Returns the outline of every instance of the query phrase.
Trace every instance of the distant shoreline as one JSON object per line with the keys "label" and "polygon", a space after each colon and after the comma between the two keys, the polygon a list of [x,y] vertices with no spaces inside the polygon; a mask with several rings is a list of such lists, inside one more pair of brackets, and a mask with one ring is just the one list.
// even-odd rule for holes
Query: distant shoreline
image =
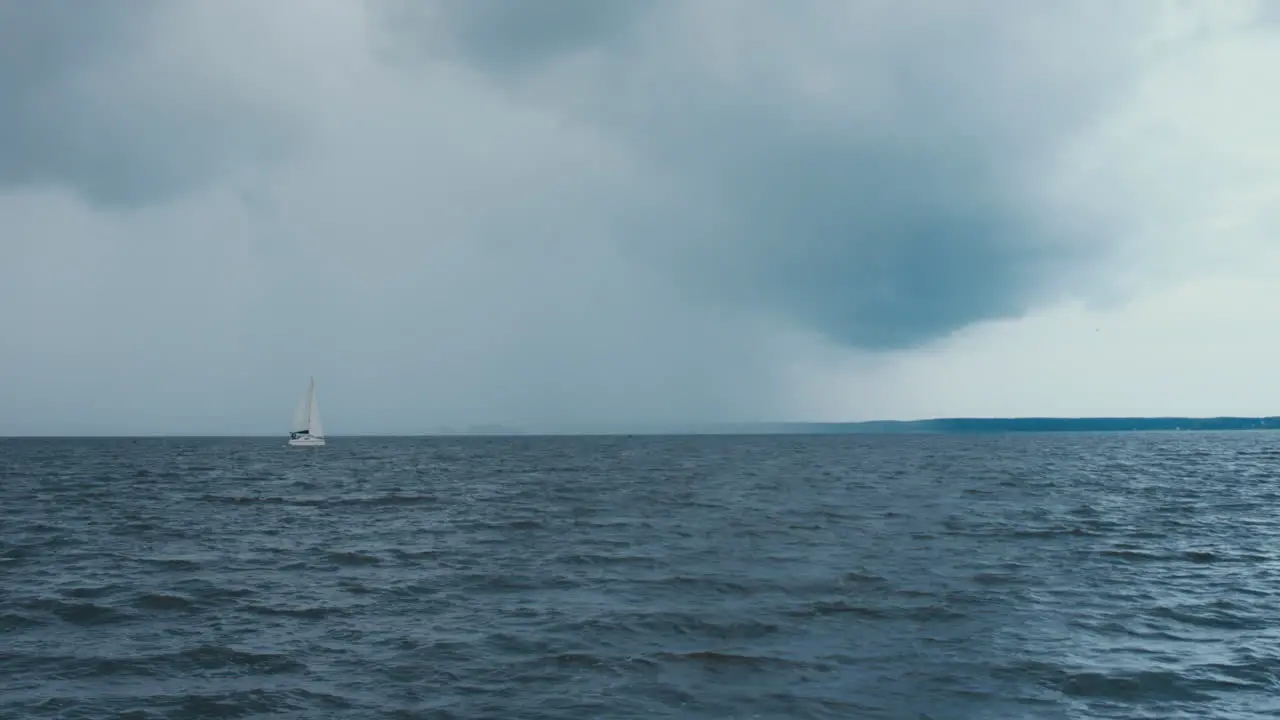
{"label": "distant shoreline", "polygon": [[[912,434],[1067,432],[1210,431],[1257,430],[1280,429],[1280,416],[1261,417],[1093,417],[1071,418],[1045,417],[985,418],[942,418],[898,421],[888,420],[848,422],[785,422],[711,423],[678,427],[618,428],[602,432],[598,430],[522,432],[517,431],[510,434],[663,434],[686,435],[721,434],[773,435]],[[440,434],[494,434],[458,432]]]}
{"label": "distant shoreline", "polygon": [[[652,425],[581,427],[551,426],[522,428],[494,425],[445,428],[419,433],[374,433],[329,435],[333,438],[384,437],[388,438],[435,437],[552,436],[701,435],[834,435],[857,434],[988,434],[1015,433],[1205,431],[1280,430],[1280,416],[1252,417],[1094,417],[1072,418],[1042,417],[988,418],[945,418],[899,421],[710,423],[682,425]],[[0,439],[80,438],[123,439],[274,437],[278,434],[232,435],[122,435],[89,432],[57,436],[47,435],[0,435]]]}
{"label": "distant shoreline", "polygon": [[1280,416],[1263,417],[1222,417],[1202,418],[1180,417],[1094,417],[1072,418],[1036,417],[1008,418],[943,418],[905,421],[874,421],[835,423],[758,423],[757,427],[786,434],[921,433],[1001,433],[1024,432],[1102,432],[1252,430],[1280,429]]}

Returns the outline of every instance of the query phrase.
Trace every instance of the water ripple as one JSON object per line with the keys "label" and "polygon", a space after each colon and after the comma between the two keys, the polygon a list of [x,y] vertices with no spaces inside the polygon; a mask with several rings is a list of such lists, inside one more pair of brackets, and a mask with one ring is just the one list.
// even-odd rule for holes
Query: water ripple
{"label": "water ripple", "polygon": [[1260,718],[1280,715],[1280,470],[1280,447],[1269,433],[1155,433],[1107,435],[424,439],[337,439],[320,452],[289,451],[277,440],[7,440],[0,452],[0,718],[305,718],[933,718]]}

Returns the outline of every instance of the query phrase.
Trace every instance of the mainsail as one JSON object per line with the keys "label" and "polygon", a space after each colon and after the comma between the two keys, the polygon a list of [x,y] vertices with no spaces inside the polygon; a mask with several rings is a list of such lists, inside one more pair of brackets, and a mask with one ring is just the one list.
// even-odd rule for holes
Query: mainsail
{"label": "mainsail", "polygon": [[290,431],[294,433],[299,433],[308,431],[312,414],[312,409],[314,394],[314,379],[312,379],[308,391],[303,395],[295,412],[293,422],[291,426]]}
{"label": "mainsail", "polygon": [[308,394],[308,423],[307,428],[310,435],[319,438],[324,438],[324,431],[320,416],[317,399],[315,394],[314,381],[312,379],[310,390]]}

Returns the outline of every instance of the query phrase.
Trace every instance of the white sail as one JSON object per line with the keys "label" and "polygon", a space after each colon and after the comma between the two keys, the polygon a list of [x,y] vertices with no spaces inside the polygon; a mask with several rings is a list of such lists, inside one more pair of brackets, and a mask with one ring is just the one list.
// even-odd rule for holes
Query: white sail
{"label": "white sail", "polygon": [[300,400],[294,415],[293,422],[290,428],[291,432],[304,432],[308,430],[311,413],[311,405],[314,392],[314,381],[312,381],[312,385]]}
{"label": "white sail", "polygon": [[318,405],[315,394],[314,382],[313,380],[311,387],[309,398],[308,431],[311,436],[319,438],[324,438],[324,433],[323,426],[321,420]]}

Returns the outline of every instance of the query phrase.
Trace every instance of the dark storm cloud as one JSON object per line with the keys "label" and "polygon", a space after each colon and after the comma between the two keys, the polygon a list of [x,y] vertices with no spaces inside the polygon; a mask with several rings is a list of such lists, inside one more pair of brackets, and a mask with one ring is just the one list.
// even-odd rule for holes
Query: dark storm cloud
{"label": "dark storm cloud", "polygon": [[[626,239],[640,255],[723,297],[781,312],[843,344],[872,349],[912,347],[978,321],[1017,315],[1046,298],[1058,278],[1074,269],[1096,241],[1067,236],[1039,213],[1032,189],[1057,150],[1126,88],[1134,63],[1127,55],[1135,18],[1099,2],[1057,6],[979,2],[953,4],[795,3],[792,14],[766,4],[724,3],[708,23],[681,12],[694,4],[646,4],[560,0],[548,3],[439,3],[430,34],[438,57],[453,57],[510,83],[533,102],[547,104],[621,138],[704,207],[703,217],[649,218],[671,234],[665,241],[647,235]],[[565,72],[558,88],[555,60],[592,49],[591,71]],[[426,43],[420,26],[409,23],[392,28],[402,43]]]}
{"label": "dark storm cloud", "polygon": [[[317,376],[333,432],[416,432],[442,424],[593,425],[622,422],[679,423],[873,412],[860,383],[876,383],[874,412],[927,411],[920,374],[950,374],[936,386],[969,386],[973,375],[948,342],[917,353],[848,353],[846,348],[911,348],[981,320],[1025,313],[1057,292],[1079,292],[1152,265],[1138,213],[1170,217],[1157,174],[1142,158],[1167,154],[1164,135],[1134,155],[1131,102],[1155,116],[1169,111],[1148,97],[1153,64],[1133,54],[1151,44],[1128,13],[1165,20],[1164,4],[1107,2],[706,0],[655,2],[312,0],[306,2],[1,0],[0,82],[7,101],[0,106],[0,388],[0,435],[92,427],[104,432],[280,432],[308,376]],[[1144,238],[1110,259],[1106,228]],[[1180,19],[1162,44],[1178,54]],[[1144,77],[1143,92],[1127,93],[1135,71]],[[866,374],[901,365],[904,374]]]}
{"label": "dark storm cloud", "polygon": [[567,53],[625,39],[630,26],[655,4],[641,0],[613,0],[602,2],[585,3],[580,0],[540,0],[536,2],[509,2],[505,0],[470,0],[466,2],[449,2],[439,6],[452,37],[461,51],[495,69],[520,72]]}
{"label": "dark storm cloud", "polygon": [[181,76],[182,58],[147,56],[144,50],[167,39],[157,33],[164,15],[177,7],[150,0],[118,0],[111,2],[82,2],[78,0],[0,0],[0,181],[0,193],[7,186],[65,186],[102,205],[135,206],[166,200],[198,187],[248,157],[271,158],[280,148],[280,130],[259,108],[234,95],[196,86],[200,79]]}

